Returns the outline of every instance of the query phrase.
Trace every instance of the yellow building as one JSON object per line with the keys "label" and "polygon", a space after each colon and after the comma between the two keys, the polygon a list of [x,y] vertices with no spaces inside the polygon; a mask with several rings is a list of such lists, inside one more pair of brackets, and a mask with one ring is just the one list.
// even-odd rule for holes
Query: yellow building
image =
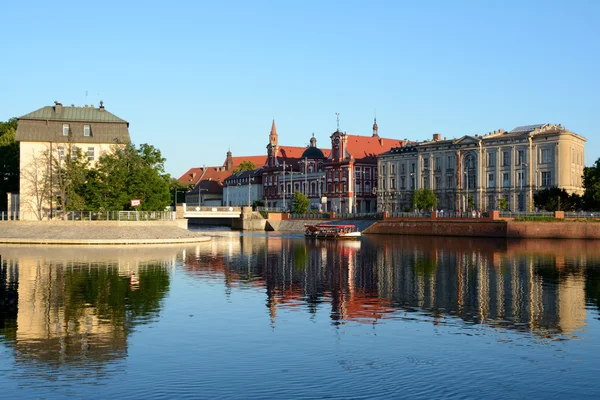
{"label": "yellow building", "polygon": [[54,106],[47,106],[20,117],[15,139],[20,143],[20,196],[19,219],[24,220],[38,220],[52,218],[57,210],[55,187],[57,177],[53,171],[68,154],[82,154],[94,166],[100,156],[110,151],[116,145],[130,142],[128,127],[130,123],[106,111],[101,100],[99,107],[90,106],[78,107],[65,107],[57,101]]}
{"label": "yellow building", "polygon": [[539,190],[555,186],[570,193],[583,194],[584,147],[586,139],[558,124],[539,124],[518,127],[508,132],[501,129],[484,135],[464,136],[458,139],[442,139],[440,134],[434,134],[433,139],[390,150],[378,156],[378,209],[395,212],[411,208],[412,191],[421,188],[432,189],[436,194],[439,209],[457,211],[498,209],[501,199],[505,200],[508,209],[515,211],[526,211],[531,208],[534,193]]}

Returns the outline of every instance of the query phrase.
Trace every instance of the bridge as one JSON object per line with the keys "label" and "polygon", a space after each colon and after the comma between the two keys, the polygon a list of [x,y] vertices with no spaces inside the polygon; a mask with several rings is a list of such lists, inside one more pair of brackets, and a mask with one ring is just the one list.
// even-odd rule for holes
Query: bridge
{"label": "bridge", "polygon": [[188,219],[193,218],[199,218],[203,219],[205,218],[224,219],[222,218],[238,219],[241,217],[242,211],[242,207],[203,206],[194,207],[186,206],[184,203],[183,217]]}

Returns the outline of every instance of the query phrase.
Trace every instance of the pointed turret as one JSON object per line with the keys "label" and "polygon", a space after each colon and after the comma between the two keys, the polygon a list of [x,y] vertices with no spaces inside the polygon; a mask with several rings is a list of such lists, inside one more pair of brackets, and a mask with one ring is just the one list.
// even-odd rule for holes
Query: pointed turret
{"label": "pointed turret", "polygon": [[269,143],[272,145],[277,145],[278,143],[278,137],[276,129],[276,127],[274,119],[273,118],[272,125],[269,137]]}
{"label": "pointed turret", "polygon": [[376,121],[376,117],[374,118],[373,129],[373,137],[377,137],[378,135],[378,126]]}

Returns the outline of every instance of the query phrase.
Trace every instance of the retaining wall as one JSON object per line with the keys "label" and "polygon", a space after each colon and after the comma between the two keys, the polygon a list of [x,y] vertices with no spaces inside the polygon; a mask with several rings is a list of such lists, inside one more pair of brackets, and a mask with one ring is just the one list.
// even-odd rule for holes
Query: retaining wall
{"label": "retaining wall", "polygon": [[446,221],[434,220],[389,220],[379,221],[364,231],[365,234],[386,234],[409,235],[438,236],[477,237],[508,238],[552,238],[575,239],[600,239],[600,222],[535,222],[493,221],[480,219],[478,220],[452,220]]}

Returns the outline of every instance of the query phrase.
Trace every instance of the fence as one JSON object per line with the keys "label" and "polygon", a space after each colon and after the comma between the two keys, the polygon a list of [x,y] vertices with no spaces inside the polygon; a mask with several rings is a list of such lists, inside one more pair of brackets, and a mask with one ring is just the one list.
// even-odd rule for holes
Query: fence
{"label": "fence", "polygon": [[17,211],[4,211],[0,212],[0,221],[9,220],[18,220],[19,218],[19,212]]}
{"label": "fence", "polygon": [[[67,212],[54,212],[51,219],[54,220],[77,221],[168,221],[176,219],[176,213],[169,211],[106,211],[102,212],[90,211],[71,211]],[[22,216],[17,213],[11,213],[8,219],[6,213],[0,213],[0,220],[5,220],[10,219],[15,220]],[[45,215],[44,220],[50,219],[49,215]],[[32,220],[39,220],[31,214]]]}
{"label": "fence", "polygon": [[500,211],[500,218],[515,218],[538,217],[545,217],[554,218],[555,215],[554,212],[542,211]]}

